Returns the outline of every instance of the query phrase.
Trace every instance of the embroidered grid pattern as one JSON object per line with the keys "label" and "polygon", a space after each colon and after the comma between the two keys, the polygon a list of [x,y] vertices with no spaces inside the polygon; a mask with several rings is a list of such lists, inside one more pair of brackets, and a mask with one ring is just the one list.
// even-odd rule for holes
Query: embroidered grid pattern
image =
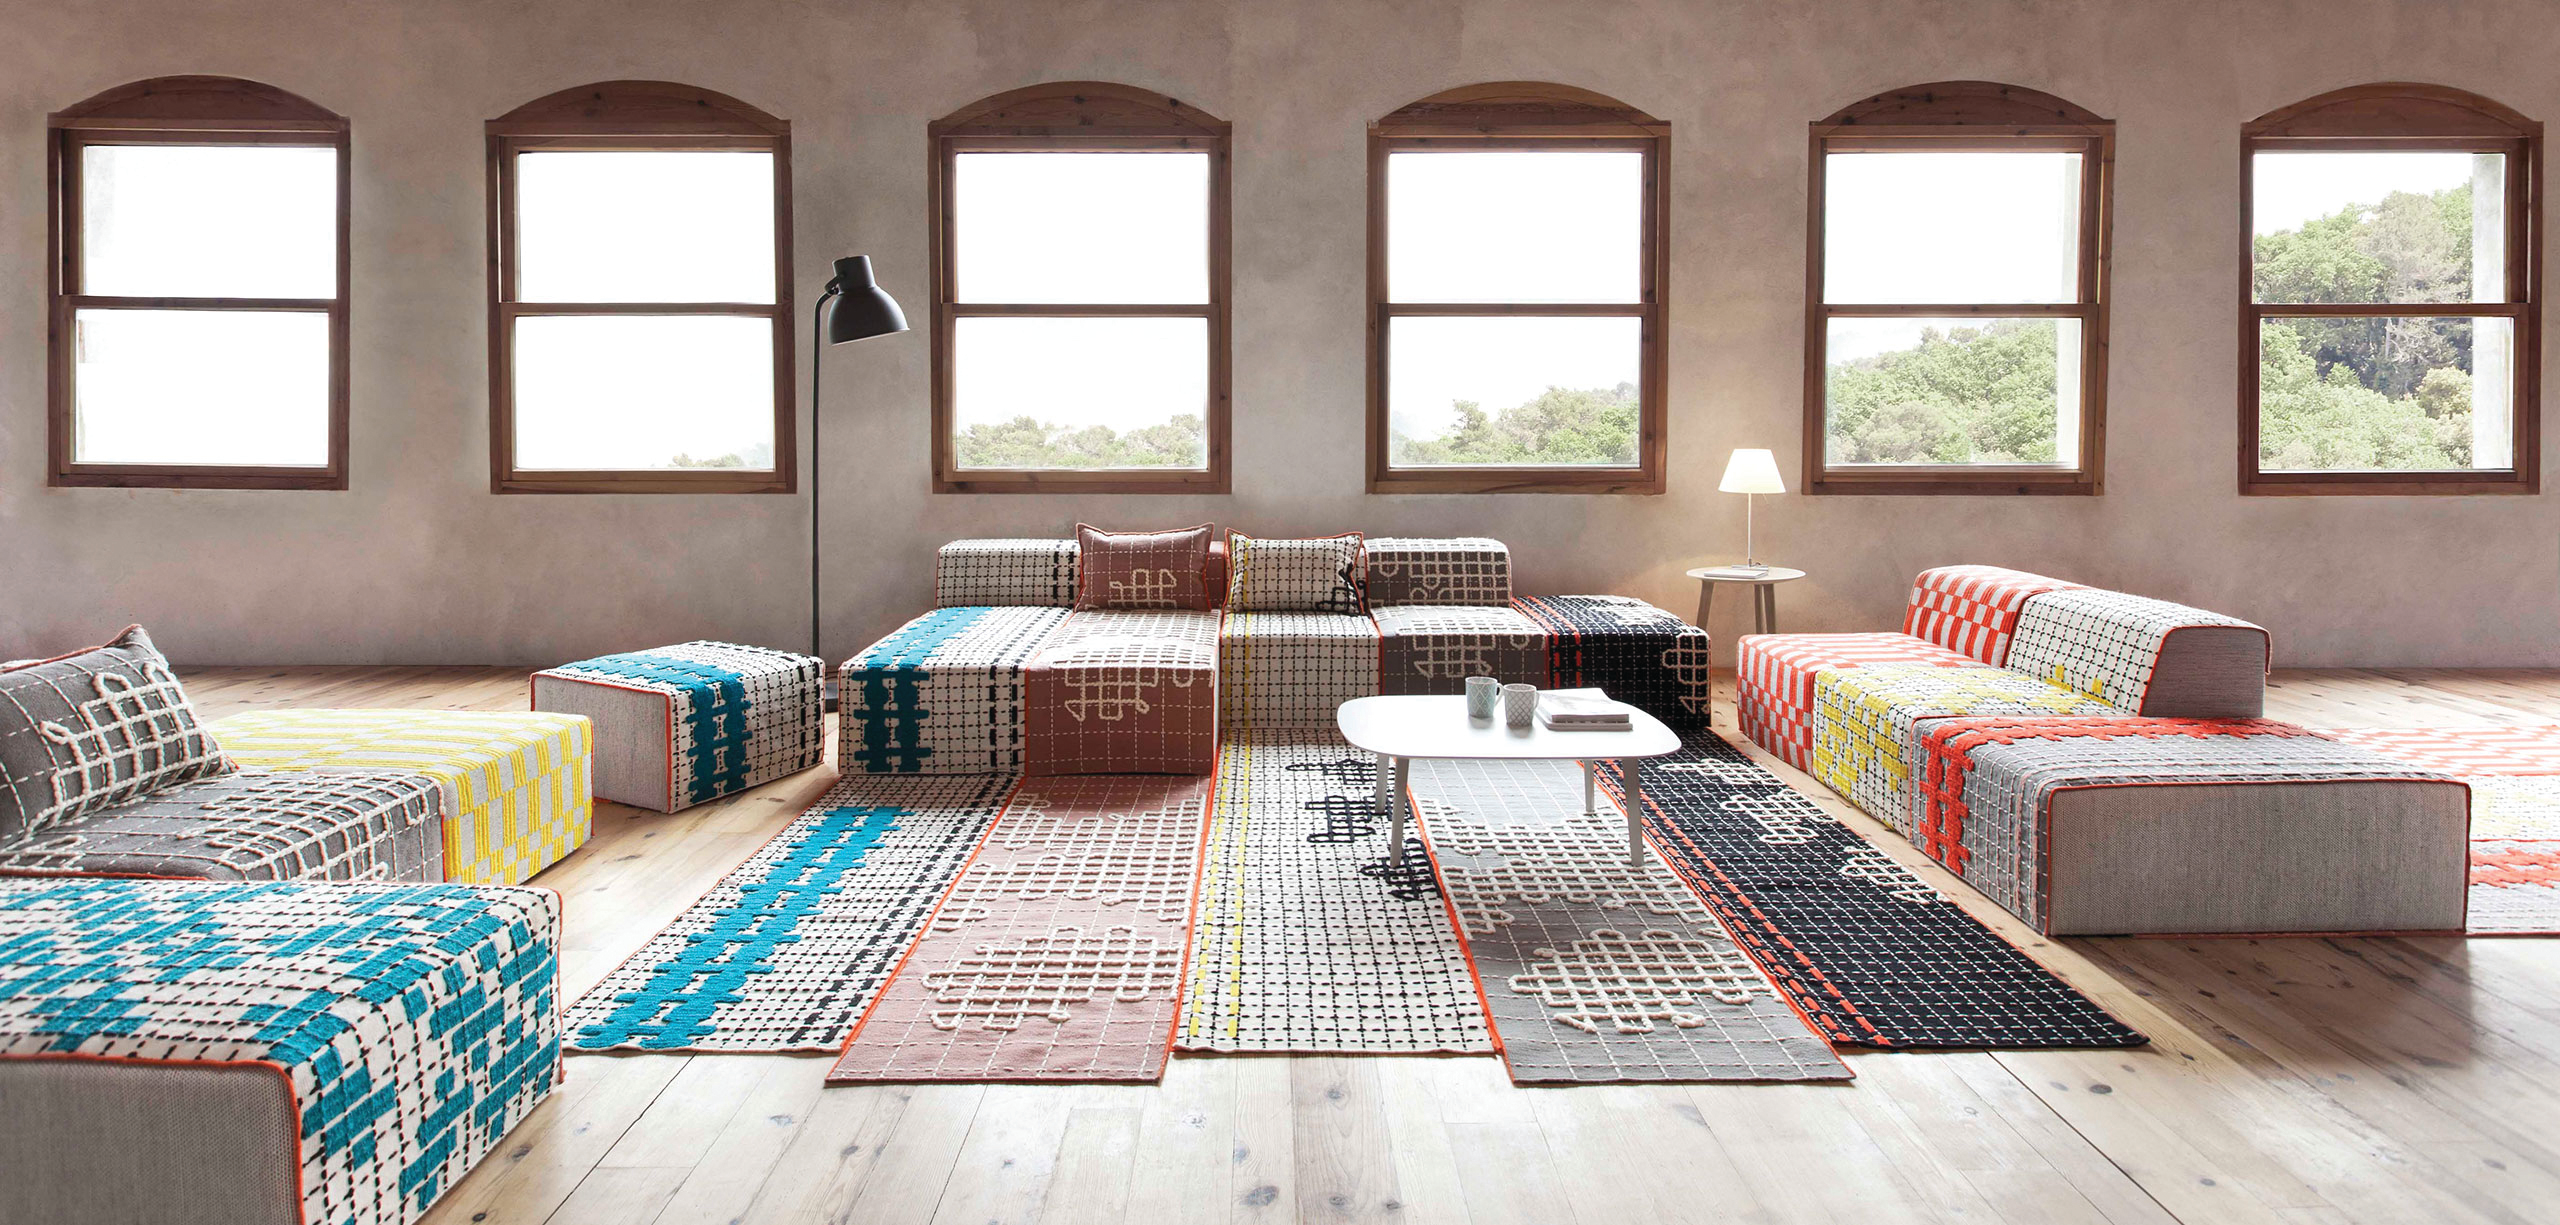
{"label": "embroidered grid pattern", "polygon": [[2140,714],[2162,647],[2172,630],[2205,626],[2251,627],[2248,622],[2203,610],[2125,593],[2093,588],[2073,588],[2042,593],[2029,598],[2020,614],[2006,667],[2021,674],[2101,700],[2125,712]]}
{"label": "embroidered grid pattern", "polygon": [[2119,715],[2127,713],[2103,702],[2009,670],[1978,665],[1964,668],[1888,663],[1851,669],[1828,669],[1817,672],[1811,773],[1867,813],[1909,837],[1916,837],[1918,819],[1913,780],[1924,759],[1918,736],[1929,720],[1959,715]]}
{"label": "embroidered grid pattern", "polygon": [[442,794],[433,779],[417,773],[235,774],[185,784],[0,847],[0,871],[43,874],[95,873],[245,881],[310,880],[431,883],[443,880]]}
{"label": "embroidered grid pattern", "polygon": [[1075,607],[1080,610],[1211,609],[1212,596],[1208,586],[1209,552],[1212,529],[1206,525],[1185,530],[1145,533],[1106,533],[1079,523],[1077,535],[1081,569]]}
{"label": "embroidered grid pattern", "polygon": [[1048,639],[1024,672],[1027,732],[1026,771],[1036,775],[1095,773],[1207,773],[1215,764],[1218,729],[1218,615],[1209,611],[1075,611]]}
{"label": "embroidered grid pattern", "polygon": [[40,832],[49,826],[103,810],[171,786],[229,772],[232,768],[213,738],[200,727],[176,677],[138,626],[107,646],[66,658],[0,672],[0,842]]}
{"label": "embroidered grid pattern", "polygon": [[1074,539],[957,539],[937,549],[935,597],[936,608],[1006,605],[1068,607],[1076,603],[1079,547]]}
{"label": "embroidered grid pattern", "polygon": [[1260,539],[1229,533],[1229,583],[1225,604],[1230,611],[1362,614],[1365,607],[1360,586],[1363,569],[1362,537],[1357,534],[1311,539]]}
{"label": "embroidered grid pattern", "polygon": [[1366,541],[1365,585],[1368,603],[1373,610],[1392,605],[1465,605],[1508,606],[1512,596],[1509,553],[1502,541],[1485,538],[1417,538],[1383,537]]}
{"label": "embroidered grid pattern", "polygon": [[1544,686],[1549,680],[1549,643],[1546,631],[1517,610],[1507,607],[1415,604],[1379,608],[1373,616],[1381,635],[1381,692],[1389,694],[1463,694],[1466,677],[1491,676],[1503,681]]}
{"label": "embroidered grid pattern", "polygon": [[1706,631],[1687,624],[1674,615],[1637,599],[1599,594],[1516,598],[1512,605],[1549,634],[1549,688],[1602,688],[1610,697],[1648,711],[1675,728],[1705,726],[1711,709],[1712,689],[1709,673],[1710,641]]}
{"label": "embroidered grid pattern", "polygon": [[1333,728],[1338,707],[1347,700],[1380,692],[1380,635],[1377,625],[1366,615],[1299,612],[1241,612],[1231,606],[1220,627],[1219,681],[1223,725],[1230,730],[1250,728]]}
{"label": "embroidered grid pattern", "polygon": [[554,1087],[559,1063],[556,1002],[560,941],[560,901],[550,891],[422,885],[315,885],[86,880],[0,880],[0,1057],[62,1054],[214,1063],[273,1062],[285,1072],[297,1116],[302,1220],[340,1225],[406,1225],[490,1151]]}
{"label": "embroidered grid pattern", "polygon": [[910,621],[845,664],[840,675],[839,770],[879,773],[1013,773],[1022,768],[1025,736],[1024,669],[1069,614],[1064,607],[956,607],[939,609]]}
{"label": "embroidered grid pattern", "polygon": [[647,651],[603,656],[536,673],[534,692],[540,698],[547,682],[591,682],[660,693],[670,702],[667,753],[672,777],[666,811],[675,811],[814,767],[824,758],[823,660],[790,652],[714,641],[694,641]]}
{"label": "embroidered grid pattern", "polygon": [[1738,641],[1736,721],[1743,734],[1788,764],[1810,773],[1813,747],[1812,720],[1815,675],[1820,671],[1878,664],[1918,664],[1962,668],[1976,664],[1970,656],[1902,633],[1747,635]]}
{"label": "embroidered grid pattern", "polygon": [[2052,591],[2076,589],[2082,585],[2018,571],[1983,565],[1959,565],[1930,569],[1918,575],[1907,606],[1903,633],[1993,666],[2005,665],[2021,611],[2029,597]]}

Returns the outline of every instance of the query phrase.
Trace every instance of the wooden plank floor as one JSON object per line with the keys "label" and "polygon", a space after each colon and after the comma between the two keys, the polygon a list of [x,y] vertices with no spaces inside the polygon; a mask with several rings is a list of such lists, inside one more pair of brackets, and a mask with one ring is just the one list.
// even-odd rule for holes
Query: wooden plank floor
{"label": "wooden plank floor", "polygon": [[[1767,763],[2155,1040],[2133,1051],[1852,1055],[1853,1084],[1514,1089],[1495,1058],[1176,1058],[1161,1086],[822,1086],[828,1059],[791,1056],[578,1056],[565,1085],[429,1215],[431,1225],[509,1222],[1145,1223],[1402,1221],[1422,1225],[1697,1222],[2286,1222],[2560,1222],[2560,940],[2042,940],[1986,904],[1904,843],[1754,750]],[[825,769],[671,817],[600,805],[593,841],[540,879],[566,896],[568,993],[582,992],[822,791],[832,775]],[[2321,671],[2277,674],[2269,714],[2316,726],[2471,725],[2560,721],[2560,672]],[[273,705],[522,709],[524,674],[498,669],[236,668],[189,671],[190,691],[214,715]]]}

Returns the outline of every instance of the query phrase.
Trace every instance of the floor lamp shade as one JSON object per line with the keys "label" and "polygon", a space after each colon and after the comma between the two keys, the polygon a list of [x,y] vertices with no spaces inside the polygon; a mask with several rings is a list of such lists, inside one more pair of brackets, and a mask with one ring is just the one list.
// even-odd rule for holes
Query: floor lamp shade
{"label": "floor lamp shade", "polygon": [[[869,256],[850,256],[835,260],[835,273],[815,307],[815,324],[821,344],[811,350],[811,415],[809,436],[811,553],[810,564],[810,653],[824,659],[820,635],[821,616],[819,495],[821,487],[819,439],[824,407],[820,393],[821,359],[826,347],[910,330],[900,305],[876,283]],[[832,678],[824,685],[826,709],[835,710],[836,696]]]}

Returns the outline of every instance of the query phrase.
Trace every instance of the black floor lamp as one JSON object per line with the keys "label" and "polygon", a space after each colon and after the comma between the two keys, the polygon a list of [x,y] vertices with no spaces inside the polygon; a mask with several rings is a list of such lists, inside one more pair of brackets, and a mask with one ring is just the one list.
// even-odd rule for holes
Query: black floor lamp
{"label": "black floor lamp", "polygon": [[[811,520],[810,653],[826,661],[820,642],[821,615],[819,499],[822,483],[820,476],[820,431],[824,405],[819,393],[823,353],[830,346],[910,330],[898,302],[877,285],[868,255],[837,258],[834,273],[815,307],[815,334],[819,343],[812,348],[812,407],[809,454]],[[831,667],[824,684],[824,709],[835,712],[839,701]]]}

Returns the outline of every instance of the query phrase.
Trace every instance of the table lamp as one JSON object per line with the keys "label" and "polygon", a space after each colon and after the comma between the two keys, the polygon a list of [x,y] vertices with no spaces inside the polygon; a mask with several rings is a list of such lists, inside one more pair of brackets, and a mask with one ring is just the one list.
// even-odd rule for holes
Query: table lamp
{"label": "table lamp", "polygon": [[1771,449],[1736,449],[1732,453],[1718,488],[1722,492],[1740,492],[1746,495],[1746,568],[1767,569],[1766,565],[1757,560],[1752,540],[1753,524],[1753,498],[1760,494],[1782,494],[1785,489]]}

